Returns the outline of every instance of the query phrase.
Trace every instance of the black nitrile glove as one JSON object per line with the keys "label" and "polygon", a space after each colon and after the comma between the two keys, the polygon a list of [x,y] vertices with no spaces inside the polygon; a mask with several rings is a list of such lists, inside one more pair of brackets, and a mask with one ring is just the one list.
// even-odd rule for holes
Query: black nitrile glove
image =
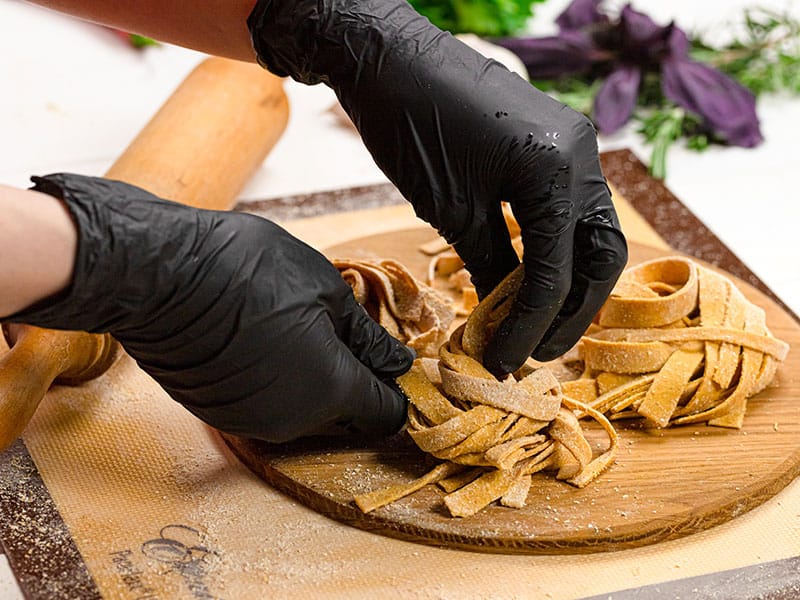
{"label": "black nitrile glove", "polygon": [[405,0],[259,0],[248,20],[258,60],[271,71],[307,83],[324,82],[334,90],[380,168],[413,205],[418,216],[435,226],[463,259],[481,298],[518,264],[501,212],[501,200],[509,201],[523,232],[525,279],[512,310],[485,352],[484,364],[497,375],[512,372],[530,355],[545,361],[560,355],[576,342],[610,292],[627,259],[627,249],[599,163],[595,131],[589,120],[545,95],[495,61],[488,60],[416,13]]}
{"label": "black nitrile glove", "polygon": [[79,241],[72,284],[62,293],[5,320],[46,327],[111,333],[143,368],[177,401],[202,420],[220,430],[276,443],[332,429],[379,435],[393,434],[404,425],[407,401],[390,379],[410,369],[414,353],[385,332],[356,302],[349,287],[326,258],[270,221],[242,213],[200,210],[161,200],[137,187],[105,179],[60,174],[34,179],[35,189],[63,199],[77,224]]}

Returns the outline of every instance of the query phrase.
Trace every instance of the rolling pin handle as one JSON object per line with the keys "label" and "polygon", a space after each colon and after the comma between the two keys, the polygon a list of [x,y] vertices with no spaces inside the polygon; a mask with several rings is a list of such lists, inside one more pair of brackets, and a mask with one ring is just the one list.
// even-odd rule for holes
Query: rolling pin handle
{"label": "rolling pin handle", "polygon": [[53,382],[62,385],[76,386],[99,376],[111,367],[120,354],[120,344],[109,334],[94,334],[76,331],[69,332],[43,329],[28,325],[11,323],[2,323],[3,334],[11,353],[20,341],[25,345],[41,343],[51,346],[62,344],[66,355],[56,368],[60,370]]}
{"label": "rolling pin handle", "polygon": [[55,381],[66,384],[77,384],[97,376],[109,368],[118,355],[119,344],[109,335],[96,335],[83,332],[69,332],[49,330],[26,325],[12,324],[3,324],[2,329],[10,350],[0,358],[0,388],[2,395],[0,402],[0,449],[6,448],[19,437],[50,387]]}

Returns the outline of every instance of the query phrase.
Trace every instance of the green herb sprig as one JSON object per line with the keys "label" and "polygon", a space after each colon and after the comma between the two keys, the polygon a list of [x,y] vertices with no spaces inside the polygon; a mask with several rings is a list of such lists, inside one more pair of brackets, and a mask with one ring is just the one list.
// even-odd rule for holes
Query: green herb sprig
{"label": "green herb sprig", "polygon": [[763,8],[745,10],[744,19],[744,33],[724,48],[715,48],[705,42],[701,36],[693,36],[691,53],[696,59],[712,64],[747,87],[755,94],[788,92],[794,94],[800,94],[800,21],[787,14]]}
{"label": "green herb sprig", "polygon": [[411,5],[419,12],[430,19],[435,25],[452,33],[472,33],[483,36],[492,37],[512,35],[522,30],[533,13],[533,5],[545,0],[410,0]]}
{"label": "green herb sprig", "polygon": [[[752,91],[757,96],[770,93],[800,94],[800,21],[787,14],[756,7],[744,12],[742,34],[725,46],[715,47],[704,41],[701,35],[692,35],[690,55],[696,60],[713,65]],[[671,146],[680,140],[684,141],[685,147],[699,152],[720,141],[708,132],[702,131],[697,118],[663,98],[656,87],[647,87],[639,100],[639,106],[633,117],[638,131],[652,147],[648,168],[654,177],[665,178],[667,170],[667,154]],[[568,95],[559,98],[571,106]]]}

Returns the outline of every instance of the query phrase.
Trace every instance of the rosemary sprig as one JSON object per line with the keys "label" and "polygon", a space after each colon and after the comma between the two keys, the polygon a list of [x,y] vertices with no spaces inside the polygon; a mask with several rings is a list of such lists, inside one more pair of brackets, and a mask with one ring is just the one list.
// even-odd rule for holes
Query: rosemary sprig
{"label": "rosemary sprig", "polygon": [[652,146],[649,168],[651,176],[662,180],[666,175],[666,159],[668,150],[681,134],[686,111],[678,107],[673,108],[656,110],[646,117],[642,118],[639,131]]}
{"label": "rosemary sprig", "polygon": [[754,94],[787,92],[793,94],[800,94],[800,21],[787,14],[764,8],[745,10],[743,34],[725,47],[713,48],[699,36],[693,36],[691,54],[696,59],[709,63],[731,76],[750,89]]}
{"label": "rosemary sprig", "polygon": [[638,123],[637,132],[643,135],[646,142],[652,146],[651,154],[649,162],[649,171],[652,176],[659,179],[665,178],[667,170],[667,157],[669,149],[678,139],[685,138],[687,148],[697,151],[703,151],[712,143],[716,141],[712,134],[703,130],[700,120],[695,116],[676,106],[669,104],[659,108],[651,109],[643,108],[636,113],[635,118]]}

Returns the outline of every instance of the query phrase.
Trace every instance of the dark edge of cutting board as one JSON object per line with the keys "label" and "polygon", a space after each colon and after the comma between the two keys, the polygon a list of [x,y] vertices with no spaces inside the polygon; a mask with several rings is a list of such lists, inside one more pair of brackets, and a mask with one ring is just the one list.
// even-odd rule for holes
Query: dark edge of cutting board
{"label": "dark edge of cutting board", "polygon": [[797,600],[800,596],[800,557],[789,558],[691,577],[591,596],[580,600],[650,600],[654,599],[669,600],[689,599],[695,600]]}
{"label": "dark edge of cutting board", "polygon": [[71,599],[78,600],[100,599],[101,595],[78,549],[22,439],[19,439],[0,456],[0,538],[10,566],[25,597],[31,600]]}
{"label": "dark edge of cutting board", "polygon": [[[0,455],[0,543],[25,597],[31,599],[68,598],[78,600],[100,598],[100,594],[24,443],[19,440]],[[659,181],[650,178],[644,164],[628,149],[601,154],[604,171],[609,181],[674,249],[712,263],[744,280],[768,295],[797,320],[797,316]],[[655,594],[662,598],[685,597],[699,589],[698,600],[715,597],[714,590],[730,588],[734,600],[787,600],[800,597],[798,577],[800,558],[795,557],[706,575],[604,594],[597,598],[624,600],[651,598]],[[374,208],[404,203],[404,199],[390,183],[317,193],[240,202],[234,210],[254,213],[278,221],[317,216],[334,212]]]}

